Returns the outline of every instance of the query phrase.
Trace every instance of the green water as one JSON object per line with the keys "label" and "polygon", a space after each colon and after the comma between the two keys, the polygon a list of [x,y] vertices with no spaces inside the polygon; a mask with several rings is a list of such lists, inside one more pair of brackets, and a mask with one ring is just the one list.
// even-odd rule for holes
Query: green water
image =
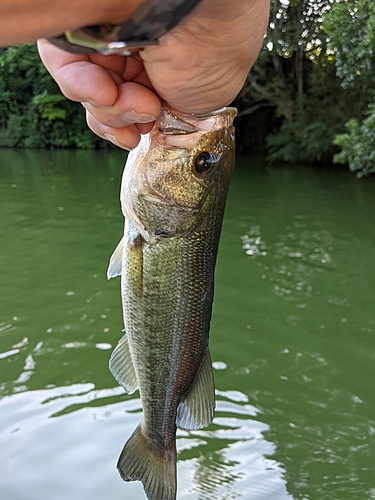
{"label": "green water", "polygon": [[[217,265],[215,298],[210,340],[217,391],[217,411],[213,425],[199,432],[178,432],[178,500],[271,499],[352,500],[375,499],[375,179],[358,179],[345,170],[292,167],[265,167],[260,159],[240,158],[232,181]],[[119,280],[106,281],[107,261],[121,236],[123,225],[118,196],[124,158],[123,152],[45,152],[0,150],[0,498],[6,500],[141,500],[145,497],[140,483],[123,483],[115,467],[122,446],[142,417],[138,394],[125,396],[106,368],[110,353],[123,333]]]}

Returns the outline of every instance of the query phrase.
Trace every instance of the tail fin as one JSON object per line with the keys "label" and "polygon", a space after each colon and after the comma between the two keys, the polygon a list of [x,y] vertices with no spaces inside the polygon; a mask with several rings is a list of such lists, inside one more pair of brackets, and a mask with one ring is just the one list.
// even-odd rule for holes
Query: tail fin
{"label": "tail fin", "polygon": [[124,481],[133,481],[137,480],[142,481],[145,492],[149,500],[175,500],[177,487],[176,472],[176,448],[164,455],[160,455],[150,448],[149,444],[142,432],[141,423],[136,429],[125,445],[119,458],[117,467],[121,476]]}

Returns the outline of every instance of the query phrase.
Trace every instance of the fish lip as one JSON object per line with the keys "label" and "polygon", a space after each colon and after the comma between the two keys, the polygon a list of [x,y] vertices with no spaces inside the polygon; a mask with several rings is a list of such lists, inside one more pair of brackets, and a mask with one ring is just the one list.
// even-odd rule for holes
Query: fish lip
{"label": "fish lip", "polygon": [[156,128],[164,135],[188,135],[197,132],[213,132],[231,126],[237,114],[237,109],[232,107],[225,107],[212,112],[197,114],[189,114],[179,111],[163,107],[160,114],[155,123]]}
{"label": "fish lip", "polygon": [[186,207],[174,202],[173,200],[165,198],[155,192],[148,194],[144,193],[140,193],[139,196],[140,197],[144,200],[150,203],[160,205],[164,205],[173,206],[181,208],[194,208],[192,207]]}
{"label": "fish lip", "polygon": [[196,120],[197,119],[214,117],[221,116],[228,117],[233,119],[237,116],[238,112],[236,108],[232,107],[224,107],[220,109],[211,112],[194,114],[190,113],[185,113],[181,111],[171,109],[165,106],[162,109],[161,113],[157,119],[156,123],[157,125],[165,112],[179,118],[185,119],[189,122],[190,119]]}
{"label": "fish lip", "polygon": [[184,204],[178,203],[171,199],[164,197],[148,185],[149,189],[147,193],[145,192],[139,192],[138,195],[140,197],[144,200],[150,203],[157,205],[165,205],[183,209],[192,212],[196,211],[197,212],[201,209],[207,198],[209,194],[213,188],[215,183],[213,180],[204,183],[206,189],[204,195],[200,200],[199,203],[193,206]]}

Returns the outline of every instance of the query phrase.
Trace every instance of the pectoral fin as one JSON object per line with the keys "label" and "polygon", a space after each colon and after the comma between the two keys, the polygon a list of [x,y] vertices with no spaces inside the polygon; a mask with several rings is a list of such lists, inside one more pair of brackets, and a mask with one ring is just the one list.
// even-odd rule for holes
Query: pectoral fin
{"label": "pectoral fin", "polygon": [[177,409],[176,426],[185,430],[196,430],[208,426],[212,421],[214,416],[215,402],[215,391],[211,360],[209,350],[207,349],[206,355],[200,370],[192,386],[190,391],[185,398],[180,403]]}
{"label": "pectoral fin", "polygon": [[127,272],[127,276],[129,285],[129,289],[131,289],[135,297],[141,298],[143,293],[143,250],[144,240],[142,236],[138,233],[128,240],[127,245],[128,265]]}
{"label": "pectoral fin", "polygon": [[109,266],[107,272],[107,279],[110,279],[114,277],[118,276],[122,274],[122,264],[123,254],[124,238],[122,238],[118,245],[111,256]]}
{"label": "pectoral fin", "polygon": [[112,374],[116,380],[125,390],[128,394],[132,394],[138,387],[138,383],[130,351],[128,339],[126,333],[120,340],[112,354],[109,363],[109,367]]}

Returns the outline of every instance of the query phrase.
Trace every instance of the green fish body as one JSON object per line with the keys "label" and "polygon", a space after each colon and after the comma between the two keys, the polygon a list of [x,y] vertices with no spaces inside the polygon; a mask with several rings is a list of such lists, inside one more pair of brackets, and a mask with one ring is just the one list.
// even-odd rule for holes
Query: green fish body
{"label": "green fish body", "polygon": [[110,370],[129,395],[139,388],[143,409],[143,420],[125,445],[118,462],[118,470],[125,481],[141,480],[149,500],[174,500],[176,496],[176,428],[190,430],[205,427],[213,421],[215,403],[214,384],[208,341],[213,295],[214,270],[229,183],[234,161],[234,129],[232,124],[236,113],[235,108],[228,108],[206,115],[189,116],[164,109],[151,134],[143,136],[139,146],[130,153],[125,167],[121,190],[121,202],[125,220],[124,236],[111,258],[108,273],[108,278],[122,274],[121,285],[125,332],[110,359]]}

